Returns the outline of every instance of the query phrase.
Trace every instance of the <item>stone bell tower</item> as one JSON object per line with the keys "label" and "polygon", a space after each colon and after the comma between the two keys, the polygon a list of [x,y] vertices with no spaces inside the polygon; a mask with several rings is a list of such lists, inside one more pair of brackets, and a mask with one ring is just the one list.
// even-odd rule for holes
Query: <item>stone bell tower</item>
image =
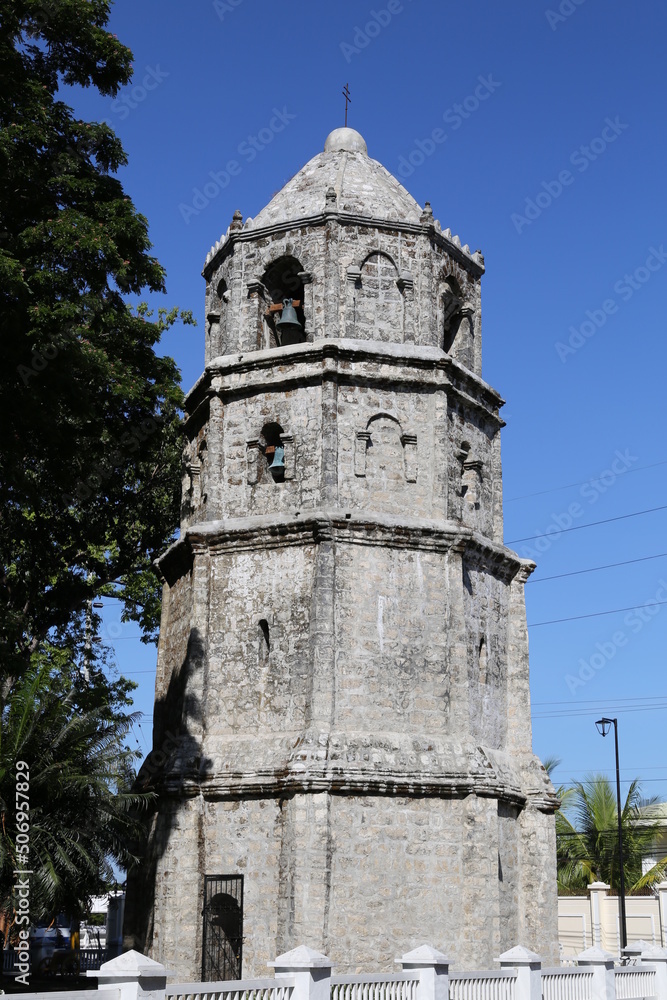
{"label": "stone bell tower", "polygon": [[504,546],[500,441],[502,398],[481,378],[481,252],[472,253],[368,153],[363,136],[347,127],[330,133],[323,151],[307,163],[254,219],[235,218],[206,258],[206,369],[188,396],[181,536],[159,560],[164,589],[156,687],[154,755],[146,769],[160,796],[151,823],[145,863],[131,877],[125,940],[188,979],[266,975],[267,961],[301,943],[327,953],[339,971],[393,969],[393,958],[426,941],[445,951],[458,969],[490,967],[494,957],[519,942],[556,961],[555,795],[532,749],[524,584],[534,566]]}

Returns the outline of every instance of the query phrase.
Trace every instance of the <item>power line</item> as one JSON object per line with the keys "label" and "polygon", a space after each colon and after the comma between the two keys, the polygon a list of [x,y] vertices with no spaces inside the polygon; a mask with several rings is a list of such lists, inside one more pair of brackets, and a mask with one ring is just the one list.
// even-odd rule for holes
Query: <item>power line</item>
{"label": "power line", "polygon": [[[529,623],[528,627],[535,627],[591,618],[596,617],[616,614],[628,611],[639,610],[647,605],[643,604],[641,605],[628,607],[575,616],[535,623]],[[657,601],[651,602],[651,606],[666,605],[667,601]]]}
{"label": "power line", "polygon": [[[521,499],[550,494],[579,486],[591,484],[601,481],[601,477],[598,477],[575,483],[568,484],[561,486],[505,499],[505,503],[514,502]],[[623,474],[633,473],[656,467],[667,463],[667,459],[648,465],[626,470]]]}
{"label": "power line", "polygon": [[[613,522],[667,509],[667,505],[663,505],[657,507],[639,511],[602,520],[560,529],[552,534],[560,534]],[[510,545],[533,540],[544,537],[547,537],[544,532],[537,535],[506,541],[505,544]]]}
{"label": "power line", "polygon": [[[646,701],[653,701],[656,697],[659,699],[667,699],[667,694],[663,695],[658,695],[616,698],[613,698],[607,701],[601,701],[601,699],[577,699],[577,705],[590,704],[610,706],[627,702]],[[572,705],[572,700],[556,701],[532,702],[533,706],[539,705],[541,706]]]}
{"label": "power line", "polygon": [[659,554],[627,560],[611,564],[558,574],[546,577],[530,578],[527,582],[528,584],[548,581],[603,570],[656,559],[666,557],[667,553],[661,553]]}
{"label": "power line", "polygon": [[[531,718],[536,719],[564,718],[587,717],[592,717],[599,713],[592,709],[590,710],[575,710],[568,712],[563,711],[550,713],[535,713]],[[667,700],[666,702],[649,706],[630,708],[622,708],[616,710],[618,714],[633,714],[639,712],[644,712],[667,711]]]}

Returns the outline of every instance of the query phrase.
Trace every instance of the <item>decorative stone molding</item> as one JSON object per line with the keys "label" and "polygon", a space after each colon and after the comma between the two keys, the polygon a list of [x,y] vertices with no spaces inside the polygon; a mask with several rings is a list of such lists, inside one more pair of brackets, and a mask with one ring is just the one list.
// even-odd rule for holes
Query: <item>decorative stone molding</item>
{"label": "decorative stone molding", "polygon": [[255,438],[246,440],[246,459],[247,481],[249,485],[254,485],[257,483],[259,470],[258,465],[260,453],[259,448],[259,440]]}
{"label": "decorative stone molding", "polygon": [[405,477],[407,482],[417,482],[417,435],[413,433],[404,433],[401,437],[401,441],[404,451],[404,463]]}
{"label": "decorative stone molding", "polygon": [[478,460],[464,460],[462,464],[462,477],[463,497],[469,506],[479,509],[481,492],[483,463]]}
{"label": "decorative stone molding", "polygon": [[371,433],[365,430],[356,432],[354,455],[354,474],[358,477],[366,477],[366,459],[368,444],[371,439]]}
{"label": "decorative stone molding", "polygon": [[267,300],[267,291],[263,282],[259,278],[255,277],[248,280],[247,285],[247,289],[248,297],[258,296],[264,300]]}
{"label": "decorative stone molding", "polygon": [[284,478],[286,481],[295,479],[295,471],[296,459],[294,441],[293,436],[288,433],[282,433],[280,438],[284,448],[284,461],[285,465]]}

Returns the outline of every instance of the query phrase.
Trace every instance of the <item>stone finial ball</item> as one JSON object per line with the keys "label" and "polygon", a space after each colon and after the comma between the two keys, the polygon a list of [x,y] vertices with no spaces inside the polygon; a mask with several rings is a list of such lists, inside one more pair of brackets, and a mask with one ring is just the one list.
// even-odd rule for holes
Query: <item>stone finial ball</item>
{"label": "stone finial ball", "polygon": [[357,152],[368,155],[366,142],[361,134],[355,130],[350,128],[342,127],[334,130],[329,134],[325,142],[324,152],[346,151]]}

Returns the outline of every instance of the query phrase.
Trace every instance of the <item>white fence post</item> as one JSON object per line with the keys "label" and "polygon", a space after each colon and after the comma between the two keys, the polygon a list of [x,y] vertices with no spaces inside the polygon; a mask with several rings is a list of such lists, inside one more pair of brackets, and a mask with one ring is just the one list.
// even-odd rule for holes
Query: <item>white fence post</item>
{"label": "white fence post", "polygon": [[403,970],[419,970],[419,982],[417,996],[417,1000],[449,1000],[449,978],[448,973],[449,961],[444,954],[428,945],[423,945],[405,954],[395,962],[402,965]]}
{"label": "white fence post", "polygon": [[591,933],[592,947],[602,948],[603,943],[603,939],[606,935],[604,926],[606,913],[604,911],[605,903],[611,886],[601,881],[596,881],[588,885],[588,889],[590,901],[591,919]]}
{"label": "white fence post", "polygon": [[98,978],[98,991],[111,990],[120,990],[120,1000],[164,1000],[165,995],[167,972],[164,966],[134,950],[131,950],[101,965],[99,971],[88,971],[86,976]]}
{"label": "white fence post", "polygon": [[332,965],[331,960],[326,956],[306,946],[302,945],[278,957],[268,964],[274,967],[274,974],[276,979],[288,977],[293,977],[295,982],[292,1000],[330,1000]]}
{"label": "white fence post", "polygon": [[541,1000],[542,996],[541,977],[541,956],[520,945],[502,953],[496,961],[500,962],[502,968],[517,968],[515,1000]]}
{"label": "white fence post", "polygon": [[667,947],[667,881],[663,881],[655,887],[657,889],[660,909],[661,941],[663,947]]}
{"label": "white fence post", "polygon": [[652,945],[646,945],[641,952],[641,958],[642,962],[654,966],[656,971],[656,997],[660,1000],[667,1000],[667,949],[662,948]]}
{"label": "white fence post", "polygon": [[613,955],[597,947],[592,947],[580,953],[577,957],[578,966],[590,967],[593,972],[592,1000],[616,1000],[616,987]]}

